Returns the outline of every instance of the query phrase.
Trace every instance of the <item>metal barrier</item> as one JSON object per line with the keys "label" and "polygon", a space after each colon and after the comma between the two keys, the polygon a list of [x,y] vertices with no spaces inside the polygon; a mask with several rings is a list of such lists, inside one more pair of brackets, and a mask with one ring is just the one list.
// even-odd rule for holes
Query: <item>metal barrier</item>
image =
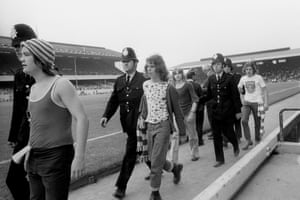
{"label": "metal barrier", "polygon": [[281,110],[280,110],[279,114],[279,118],[280,134],[278,136],[278,141],[284,142],[282,141],[284,141],[284,137],[283,124],[283,113],[287,111],[300,111],[300,108],[285,108]]}

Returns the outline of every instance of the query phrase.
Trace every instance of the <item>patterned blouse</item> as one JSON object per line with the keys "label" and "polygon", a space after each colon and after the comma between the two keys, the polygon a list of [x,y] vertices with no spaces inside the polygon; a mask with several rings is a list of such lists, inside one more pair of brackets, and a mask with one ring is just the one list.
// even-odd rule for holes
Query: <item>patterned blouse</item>
{"label": "patterned blouse", "polygon": [[166,82],[153,82],[152,80],[148,80],[144,82],[143,86],[145,97],[146,95],[148,114],[146,120],[145,119],[146,122],[156,124],[160,122],[168,119],[167,103],[166,94],[168,83]]}

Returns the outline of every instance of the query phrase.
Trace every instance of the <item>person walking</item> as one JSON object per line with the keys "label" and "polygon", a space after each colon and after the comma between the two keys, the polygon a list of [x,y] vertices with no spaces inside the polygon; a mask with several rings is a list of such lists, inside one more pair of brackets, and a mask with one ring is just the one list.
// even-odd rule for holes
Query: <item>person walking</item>
{"label": "person walking", "polygon": [[[57,75],[54,65],[55,57],[55,52],[53,47],[49,42],[39,39],[31,39],[21,43],[21,60],[24,72],[34,78],[36,82],[31,88],[28,106],[28,112],[30,119],[30,134],[28,146],[32,149],[27,154],[25,158],[25,164],[28,174],[30,186],[30,199],[41,200],[45,199],[50,200],[68,200],[69,187],[71,178],[75,180],[83,175],[84,171],[85,150],[88,132],[88,120],[85,111],[74,87],[70,81]],[[72,134],[72,118],[74,118],[76,130],[76,144],[74,150]]]}
{"label": "person walking", "polygon": [[[224,72],[227,73],[231,74],[233,78],[235,84],[238,89],[238,84],[241,78],[241,74],[238,73],[233,70],[233,67],[232,62],[230,58],[224,58],[225,61]],[[236,136],[238,140],[239,143],[242,137],[241,123],[241,119],[235,119],[234,124],[234,129]],[[240,104],[242,107],[241,101]]]}
{"label": "person walking", "polygon": [[198,137],[196,129],[196,114],[198,101],[198,97],[195,93],[194,89],[191,83],[187,82],[183,73],[183,70],[176,70],[173,72],[173,76],[175,81],[175,87],[178,93],[179,101],[180,108],[182,109],[184,116],[185,121],[184,119],[187,134],[188,134],[189,143],[191,151],[191,160],[196,162],[199,158],[199,150]]}
{"label": "person walking", "polygon": [[[203,131],[204,113],[204,104],[199,103],[197,104],[196,115],[196,129],[198,136],[198,145],[200,146],[204,145],[203,136]],[[189,71],[186,76],[187,77],[187,81],[191,83],[197,96],[200,98],[203,94],[202,88],[200,84],[196,82],[196,75],[194,71]]]}
{"label": "person walking", "polygon": [[[210,65],[206,65],[203,67],[203,71],[207,76],[207,77],[203,82],[202,87],[203,95],[206,95],[207,92],[208,80],[210,76],[215,74],[213,70],[211,65],[209,64]],[[205,104],[206,110],[208,121],[211,128],[212,120],[212,100],[208,100]],[[212,140],[213,138],[213,134],[212,132],[207,136],[209,140]]]}
{"label": "person walking", "polygon": [[150,200],[160,200],[162,199],[159,192],[161,184],[161,180],[162,170],[174,173],[174,178],[173,180],[174,184],[178,184],[181,179],[181,172],[183,168],[182,164],[170,162],[166,158],[170,140],[170,135],[176,131],[175,128],[173,118],[175,118],[179,133],[185,134],[184,118],[178,102],[178,95],[176,90],[172,85],[168,83],[168,72],[163,58],[159,55],[152,55],[146,59],[148,73],[150,80],[145,81],[143,85],[144,95],[141,108],[143,108],[140,113],[139,128],[146,128],[148,139],[148,148],[151,165],[150,181],[151,191]]}
{"label": "person walking", "polygon": [[238,143],[233,128],[233,123],[236,118],[240,118],[241,112],[239,101],[240,97],[232,76],[229,74],[224,73],[223,69],[225,64],[223,55],[218,53],[213,57],[212,61],[212,65],[215,75],[211,75],[208,80],[207,92],[206,95],[200,98],[200,102],[204,102],[212,99],[212,121],[211,125],[213,133],[214,150],[215,150],[216,163],[213,167],[219,167],[225,163],[224,153],[223,151],[222,134],[224,134],[233,146],[234,156],[238,156],[240,151]]}
{"label": "person walking", "polygon": [[[10,130],[8,139],[8,143],[13,149],[13,154],[19,151],[23,148],[28,144],[29,132],[29,123],[28,118],[26,114],[28,102],[28,98],[30,91],[31,86],[35,83],[33,78],[23,72],[23,68],[19,67],[14,75],[13,98],[12,114]],[[26,177],[28,175],[24,169],[24,163],[17,164],[11,160],[6,179],[6,183],[12,195],[15,200],[29,200],[30,194],[29,183]],[[13,26],[11,33],[12,42],[11,45],[14,49],[18,60],[21,61],[21,42],[30,39],[37,37],[35,33],[31,27],[25,24],[17,24]]]}
{"label": "person walking", "polygon": [[106,127],[107,123],[115,113],[120,106],[120,119],[123,131],[128,135],[127,140],[125,154],[123,158],[121,169],[117,180],[115,185],[117,188],[113,195],[117,198],[121,199],[125,197],[126,192],[127,184],[135,166],[137,155],[137,140],[136,131],[139,108],[140,101],[143,94],[143,90],[142,85],[146,79],[143,74],[137,71],[138,60],[134,51],[131,47],[127,47],[122,50],[122,65],[125,73],[116,79],[113,91],[108,102],[104,113],[100,121],[101,127]]}
{"label": "person walking", "polygon": [[242,109],[242,122],[244,133],[247,143],[243,148],[243,150],[247,150],[253,144],[248,123],[250,114],[253,114],[255,130],[255,139],[256,143],[260,142],[261,136],[264,132],[263,123],[265,111],[268,110],[268,94],[267,90],[266,85],[262,77],[257,72],[256,66],[254,62],[248,62],[244,64],[243,71],[245,74],[239,81],[238,87],[241,93],[245,92],[242,103],[243,104]]}

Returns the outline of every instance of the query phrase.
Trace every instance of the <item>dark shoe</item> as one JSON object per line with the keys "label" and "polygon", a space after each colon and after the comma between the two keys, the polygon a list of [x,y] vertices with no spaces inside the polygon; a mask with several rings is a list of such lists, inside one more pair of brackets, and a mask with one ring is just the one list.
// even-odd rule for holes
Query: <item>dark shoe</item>
{"label": "dark shoe", "polygon": [[252,143],[254,142],[251,141],[247,142],[247,144],[241,149],[245,150],[249,150],[247,149],[254,144]]}
{"label": "dark shoe", "polygon": [[160,195],[159,191],[152,191],[150,197],[150,199],[148,200],[162,200],[161,196]]}
{"label": "dark shoe", "polygon": [[174,184],[178,184],[180,182],[181,178],[181,172],[183,168],[183,165],[181,164],[175,164],[172,170],[172,171],[174,175],[173,182]]}
{"label": "dark shoe", "polygon": [[223,147],[228,148],[228,142],[223,142]]}
{"label": "dark shoe", "polygon": [[121,199],[125,197],[125,189],[123,189],[117,188],[114,194],[112,195],[115,197],[119,199]]}
{"label": "dark shoe", "polygon": [[225,163],[223,160],[223,162],[219,162],[219,160],[213,167],[217,168],[218,167],[219,167]]}
{"label": "dark shoe", "polygon": [[260,136],[259,138],[257,138],[256,137],[255,142],[258,144],[261,140]]}
{"label": "dark shoe", "polygon": [[199,140],[198,143],[199,146],[203,146],[204,145],[204,141],[203,140]]}
{"label": "dark shoe", "polygon": [[193,157],[191,160],[191,161],[195,161],[199,160],[199,157]]}
{"label": "dark shoe", "polygon": [[150,172],[144,179],[146,180],[150,180]]}
{"label": "dark shoe", "polygon": [[234,151],[234,156],[237,157],[238,157],[240,152],[239,148],[235,150]]}
{"label": "dark shoe", "polygon": [[237,140],[239,145],[241,142],[241,138],[238,138]]}

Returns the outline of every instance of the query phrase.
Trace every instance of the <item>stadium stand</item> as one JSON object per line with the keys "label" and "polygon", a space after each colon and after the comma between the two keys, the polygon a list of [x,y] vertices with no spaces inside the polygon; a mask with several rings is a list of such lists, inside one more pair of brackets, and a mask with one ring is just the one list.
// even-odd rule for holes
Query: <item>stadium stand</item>
{"label": "stadium stand", "polygon": [[[51,42],[55,49],[56,55],[55,65],[59,69],[60,73],[68,78],[76,87],[80,94],[96,94],[101,93],[104,91],[111,90],[112,86],[111,82],[118,76],[124,73],[115,67],[117,62],[119,62],[121,58],[121,53],[101,47],[88,46],[84,45],[70,44]],[[0,36],[0,101],[11,100],[13,77],[14,72],[20,67],[20,64],[11,45],[11,39],[8,37]]]}
{"label": "stadium stand", "polygon": [[[230,55],[225,55],[232,60],[235,71],[242,74],[242,68],[245,62],[251,61],[255,61],[257,65],[258,72],[263,76],[266,81],[273,82],[300,80],[300,48],[292,49],[288,47],[284,48],[275,49],[260,51]],[[178,68],[186,70],[190,69],[194,69],[198,73],[199,77],[199,82],[201,82],[207,77],[203,73],[201,68],[206,65],[210,65],[212,57],[207,57],[209,58],[204,58],[199,61],[185,63],[172,67],[171,70],[178,69]]]}

